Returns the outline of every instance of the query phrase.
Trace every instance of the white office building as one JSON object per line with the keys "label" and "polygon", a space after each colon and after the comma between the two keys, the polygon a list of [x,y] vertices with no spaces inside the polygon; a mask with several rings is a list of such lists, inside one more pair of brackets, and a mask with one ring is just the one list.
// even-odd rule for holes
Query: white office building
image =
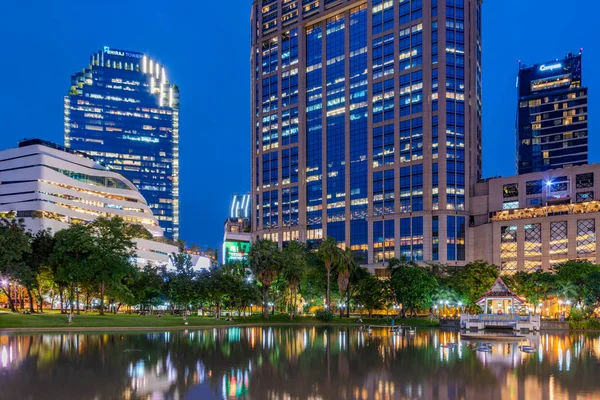
{"label": "white office building", "polygon": [[[70,223],[77,222],[88,223],[100,216],[109,217],[120,217],[133,224],[139,224],[145,228],[155,237],[163,237],[163,231],[144,198],[133,184],[121,175],[98,163],[89,157],[54,144],[36,139],[19,142],[19,147],[0,151],[0,214],[15,213],[18,218],[23,218],[28,229],[35,232],[42,229],[51,228],[53,232],[66,228]],[[138,265],[155,264],[170,264],[169,254],[178,250],[176,246],[149,240],[136,239],[137,249]]]}

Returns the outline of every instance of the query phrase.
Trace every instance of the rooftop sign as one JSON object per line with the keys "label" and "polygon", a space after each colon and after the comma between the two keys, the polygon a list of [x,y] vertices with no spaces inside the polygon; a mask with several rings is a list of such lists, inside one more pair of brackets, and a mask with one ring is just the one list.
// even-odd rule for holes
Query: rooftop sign
{"label": "rooftop sign", "polygon": [[556,64],[552,64],[546,65],[547,64],[542,64],[539,68],[540,71],[552,71],[556,69],[560,69],[562,68],[562,64],[560,63],[554,63]]}
{"label": "rooftop sign", "polygon": [[105,46],[104,49],[104,53],[107,54],[116,56],[134,58],[141,59],[143,55],[139,53],[136,53],[119,50],[113,50],[109,48],[111,47]]}

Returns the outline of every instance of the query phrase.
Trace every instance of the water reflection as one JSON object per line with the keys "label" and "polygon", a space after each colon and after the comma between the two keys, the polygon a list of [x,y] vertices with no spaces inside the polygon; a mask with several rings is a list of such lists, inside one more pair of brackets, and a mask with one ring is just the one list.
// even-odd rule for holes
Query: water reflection
{"label": "water reflection", "polygon": [[218,399],[399,399],[600,399],[600,335],[531,335],[526,342],[539,350],[530,354],[519,351],[519,342],[495,344],[489,352],[476,351],[479,344],[461,340],[460,333],[418,329],[416,335],[398,335],[383,329],[375,330],[370,335],[355,328],[253,328],[214,329],[184,332],[101,334],[45,334],[0,336],[0,397],[20,399]]}

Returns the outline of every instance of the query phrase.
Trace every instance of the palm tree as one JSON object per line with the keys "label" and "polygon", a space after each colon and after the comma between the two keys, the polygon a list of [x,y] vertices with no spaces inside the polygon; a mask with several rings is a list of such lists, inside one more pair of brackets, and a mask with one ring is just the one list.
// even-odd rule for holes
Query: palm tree
{"label": "palm tree", "polygon": [[276,279],[281,269],[281,254],[276,243],[265,239],[257,241],[253,244],[249,254],[249,266],[253,274],[262,285],[263,295],[263,313],[265,319],[269,319],[269,290],[271,286]]}
{"label": "palm tree", "polygon": [[557,284],[557,288],[556,292],[557,296],[562,297],[564,297],[567,301],[570,297],[574,298],[578,296],[578,286],[573,283],[569,281],[559,281]]}
{"label": "palm tree", "polygon": [[[344,297],[344,294],[347,294],[348,290],[349,283],[349,279],[352,272],[358,265],[356,261],[353,252],[349,249],[340,252],[337,266],[338,274],[338,287],[340,295],[340,303]],[[340,306],[340,317],[343,317],[343,310]],[[349,309],[347,312],[349,313]]]}
{"label": "palm tree", "polygon": [[337,264],[339,259],[340,249],[338,248],[336,240],[328,236],[320,245],[317,251],[319,257],[324,264],[327,274],[326,308],[329,308],[330,304],[330,295],[331,273],[333,267]]}
{"label": "palm tree", "polygon": [[296,304],[298,287],[306,272],[306,251],[305,246],[296,241],[292,241],[282,252],[282,274],[289,286],[291,294],[292,302],[290,314],[290,319],[292,321],[297,308]]}

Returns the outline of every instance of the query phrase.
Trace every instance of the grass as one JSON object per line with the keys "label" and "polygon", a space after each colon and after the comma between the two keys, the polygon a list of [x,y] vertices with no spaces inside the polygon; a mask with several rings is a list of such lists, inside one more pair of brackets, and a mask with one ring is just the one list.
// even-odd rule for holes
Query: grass
{"label": "grass", "polygon": [[[146,328],[150,329],[157,328],[181,328],[185,327],[182,317],[165,314],[160,318],[153,316],[144,316],[125,314],[108,314],[101,316],[96,313],[83,313],[79,315],[74,315],[71,326],[67,322],[67,316],[56,312],[45,312],[41,314],[16,314],[5,312],[0,312],[0,331],[4,329],[33,329],[60,328],[65,330],[89,328],[97,329],[134,328],[141,329]],[[303,317],[297,317],[291,322],[288,315],[278,314],[271,316],[269,320],[265,320],[261,315],[255,315],[247,317],[234,317],[234,323],[212,317],[191,316],[187,318],[188,327],[241,325],[248,324],[322,324],[326,325],[347,324],[358,325],[356,318],[335,318],[331,323],[323,323],[311,316]],[[438,326],[438,322],[427,319],[395,319],[395,324],[426,326]],[[363,318],[363,324],[390,325],[392,319],[380,318]]]}

